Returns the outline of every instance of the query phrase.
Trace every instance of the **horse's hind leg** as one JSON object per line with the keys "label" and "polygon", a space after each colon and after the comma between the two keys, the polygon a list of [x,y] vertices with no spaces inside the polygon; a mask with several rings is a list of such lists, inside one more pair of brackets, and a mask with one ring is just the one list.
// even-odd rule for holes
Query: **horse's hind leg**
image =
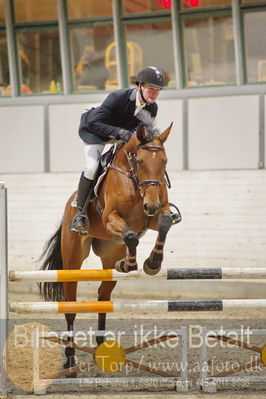
{"label": "horse's hind leg", "polygon": [[[116,263],[118,259],[125,257],[126,252],[126,248],[124,244],[120,245],[116,244],[112,241],[94,239],[92,244],[95,254],[101,257],[101,261],[104,269],[110,269],[114,268]],[[116,284],[116,281],[103,281],[100,286],[98,292],[98,301],[107,301],[111,299],[111,294]],[[98,318],[98,329],[99,331],[103,330],[104,332],[106,325],[106,313],[99,313]],[[105,341],[103,336],[96,337],[96,341],[98,345]]]}
{"label": "horse's hind leg", "polygon": [[145,261],[143,267],[144,272],[150,275],[155,275],[160,271],[163,258],[163,251],[167,234],[169,230],[172,225],[172,219],[171,214],[165,213],[159,216],[158,225],[158,234],[156,242],[154,247],[149,257]]}
{"label": "horse's hind leg", "polygon": [[[62,241],[61,254],[62,252],[63,265],[64,269],[80,269],[83,262],[88,256],[90,251],[91,243],[92,239],[76,235],[71,233],[69,229],[65,228],[63,232]],[[66,301],[76,301],[77,297],[77,282],[63,282],[64,296]],[[65,347],[66,362],[63,367],[66,369],[76,366],[75,355],[75,349],[70,347]],[[70,333],[68,340],[71,342],[75,341],[73,335],[74,321],[77,314],[66,314],[65,316],[67,324],[67,329]],[[73,377],[77,374],[73,373],[68,375],[68,377]]]}
{"label": "horse's hind leg", "polygon": [[[76,301],[77,282],[72,282],[70,283],[64,283],[64,289],[65,297],[66,301]],[[75,354],[75,349],[70,347],[66,347],[65,349],[66,361],[63,368],[67,369],[75,366],[76,365]],[[68,338],[68,341],[73,343],[74,339],[72,332],[73,332],[74,322],[76,315],[77,314],[65,314],[65,318],[67,323],[67,331],[71,333],[70,334]],[[77,376],[75,375],[77,374],[73,373],[68,376],[68,377],[72,377]]]}
{"label": "horse's hind leg", "polygon": [[[105,281],[101,283],[101,284],[98,291],[98,301],[107,301],[111,299],[111,295],[112,291],[116,284],[116,281],[111,281],[107,282]],[[99,313],[98,318],[98,330],[100,331],[105,330],[106,326],[106,313]],[[104,343],[104,337],[102,336],[96,336],[96,341],[99,346],[103,341]]]}

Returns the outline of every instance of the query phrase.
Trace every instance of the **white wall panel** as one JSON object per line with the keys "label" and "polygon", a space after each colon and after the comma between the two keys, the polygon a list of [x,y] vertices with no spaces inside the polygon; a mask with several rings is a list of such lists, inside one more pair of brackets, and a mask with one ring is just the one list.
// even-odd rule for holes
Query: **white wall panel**
{"label": "white wall panel", "polygon": [[44,172],[44,115],[43,106],[31,106],[8,106],[0,107],[0,172],[6,173],[39,172]]}
{"label": "white wall panel", "polygon": [[81,171],[84,167],[84,160],[83,143],[78,134],[78,129],[81,115],[85,110],[85,108],[90,108],[99,104],[72,104],[50,105],[49,108],[49,124],[50,158],[50,172],[66,172]]}
{"label": "white wall panel", "polygon": [[189,169],[219,169],[242,168],[258,168],[259,124],[259,97],[255,95],[249,95],[247,96],[237,96],[193,99],[189,100]]}
{"label": "white wall panel", "polygon": [[167,170],[178,170],[182,169],[183,161],[183,122],[182,113],[183,105],[182,100],[178,100],[158,100],[158,107],[157,124],[161,131],[165,130],[169,126],[172,121],[173,123],[173,127],[169,137],[165,145],[167,153],[168,159]]}
{"label": "white wall panel", "polygon": [[[80,171],[84,166],[84,157],[83,153],[82,142],[78,135],[78,128],[81,115],[87,107],[97,106],[98,104],[67,104],[63,105],[49,105],[50,154],[50,168],[51,172],[71,172]],[[182,169],[182,100],[162,100],[158,102],[159,108],[157,119],[157,125],[161,131],[166,129],[172,121],[174,122],[172,131],[167,141],[166,146],[168,158],[168,170],[178,169]]]}
{"label": "white wall panel", "polygon": [[[235,96],[207,98],[188,99],[188,119],[189,169],[250,169],[258,167],[259,147],[259,99],[257,95],[248,95],[244,96]],[[5,173],[36,172],[43,172],[45,160],[45,134],[44,130],[45,122],[44,107],[40,105],[24,105],[22,106],[5,106],[0,108],[0,172]],[[80,172],[84,165],[83,145],[78,135],[78,128],[81,115],[88,103],[79,104],[52,104],[48,106],[47,125],[49,129],[49,159],[51,172]],[[183,163],[183,101],[179,99],[158,99],[159,109],[157,119],[157,124],[161,131],[167,128],[172,121],[174,122],[172,131],[166,143],[168,159],[168,170],[181,170]],[[89,107],[99,105],[92,102]],[[265,107],[265,121],[266,119],[266,105]],[[266,153],[266,139],[265,141],[265,155]]]}
{"label": "white wall panel", "polygon": [[263,131],[264,137],[264,165],[266,165],[266,96],[264,96],[264,133]]}

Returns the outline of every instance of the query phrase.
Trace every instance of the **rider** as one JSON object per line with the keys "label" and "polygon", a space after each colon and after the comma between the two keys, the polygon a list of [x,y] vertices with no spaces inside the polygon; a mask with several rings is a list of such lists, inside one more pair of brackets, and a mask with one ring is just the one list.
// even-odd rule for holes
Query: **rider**
{"label": "rider", "polygon": [[99,107],[91,109],[82,114],[79,130],[79,135],[84,142],[85,162],[85,168],[81,175],[78,188],[77,203],[77,213],[72,222],[71,231],[80,234],[88,234],[87,200],[91,195],[94,185],[94,180],[98,166],[100,157],[104,149],[105,144],[116,141],[120,141],[127,142],[139,123],[138,112],[143,108],[149,112],[152,117],[156,117],[158,108],[156,101],[161,89],[164,87],[164,76],[161,70],[156,67],[149,66],[142,69],[136,76],[136,88],[122,89],[114,91],[108,95],[104,101]]}

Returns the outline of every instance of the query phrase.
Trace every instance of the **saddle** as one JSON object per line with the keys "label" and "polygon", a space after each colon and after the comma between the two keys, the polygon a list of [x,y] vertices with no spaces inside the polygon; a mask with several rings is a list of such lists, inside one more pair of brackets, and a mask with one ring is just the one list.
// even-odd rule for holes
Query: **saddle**
{"label": "saddle", "polygon": [[99,189],[103,182],[109,166],[113,163],[117,152],[118,148],[120,148],[120,145],[113,145],[110,149],[101,156],[97,171],[95,177],[95,182],[94,186],[93,193],[94,194],[91,199],[95,198],[93,197],[98,197],[98,193]]}

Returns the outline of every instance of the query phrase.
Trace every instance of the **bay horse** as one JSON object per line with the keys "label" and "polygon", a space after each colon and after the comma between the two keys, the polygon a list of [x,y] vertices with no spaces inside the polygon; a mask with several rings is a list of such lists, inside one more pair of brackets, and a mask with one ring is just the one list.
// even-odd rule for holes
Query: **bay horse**
{"label": "bay horse", "polygon": [[[72,194],[66,205],[62,223],[58,229],[48,242],[43,254],[44,261],[42,266],[42,270],[73,269],[80,269],[83,262],[89,255],[91,247],[95,254],[100,257],[103,268],[115,268],[122,272],[137,270],[136,249],[139,242],[139,237],[148,229],[158,231],[156,242],[149,256],[145,261],[143,268],[146,273],[153,275],[159,272],[163,258],[163,252],[166,236],[173,222],[168,201],[166,170],[167,157],[165,152],[164,143],[167,139],[172,127],[172,123],[161,135],[155,127],[153,119],[145,114],[146,121],[139,124],[136,131],[128,142],[118,148],[113,162],[108,168],[106,176],[98,192],[98,197],[88,204],[89,231],[87,235],[77,235],[70,230],[72,220],[77,210],[72,206],[76,193]],[[40,288],[45,300],[52,301],[76,301],[77,282],[49,282],[41,284]],[[117,281],[102,281],[98,291],[98,301],[109,301],[113,290]],[[66,361],[64,368],[74,367],[74,348],[65,347]],[[72,332],[76,314],[65,314],[68,331]],[[98,319],[98,330],[105,330],[106,314],[100,313]],[[103,337],[97,337],[97,344],[103,342]],[[102,208],[102,215],[98,212],[99,204]]]}

